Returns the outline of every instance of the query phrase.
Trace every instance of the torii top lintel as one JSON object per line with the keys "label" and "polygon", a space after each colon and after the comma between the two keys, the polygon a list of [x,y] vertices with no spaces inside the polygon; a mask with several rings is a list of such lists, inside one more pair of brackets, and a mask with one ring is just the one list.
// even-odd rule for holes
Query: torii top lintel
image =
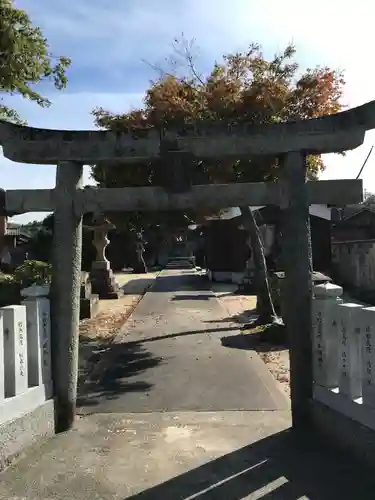
{"label": "torii top lintel", "polygon": [[[175,139],[179,150],[189,152],[198,158],[222,158],[226,157],[241,158],[262,154],[273,155],[302,150],[311,153],[320,154],[338,152],[354,149],[363,143],[365,131],[375,128],[375,100],[361,106],[335,114],[313,119],[290,122],[279,124],[251,125],[243,124],[225,128],[222,124],[197,125],[189,129],[168,131],[166,135]],[[157,129],[132,130],[122,133],[115,133],[108,131],[74,131],[43,129],[17,125],[0,120],[0,142],[5,157],[11,160],[24,163],[55,164],[61,161],[75,161],[85,164],[91,164],[101,161],[119,160],[132,163],[157,157],[160,153],[160,133]]]}

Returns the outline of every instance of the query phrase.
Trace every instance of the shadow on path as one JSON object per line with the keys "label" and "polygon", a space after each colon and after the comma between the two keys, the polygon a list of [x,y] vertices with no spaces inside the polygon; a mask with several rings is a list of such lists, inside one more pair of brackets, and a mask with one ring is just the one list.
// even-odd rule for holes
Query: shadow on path
{"label": "shadow on path", "polygon": [[128,344],[132,343],[137,344],[145,344],[150,342],[154,342],[163,340],[168,339],[180,337],[196,335],[201,335],[209,333],[217,333],[233,331],[238,331],[238,327],[224,327],[222,328],[215,328],[198,330],[186,331],[152,337],[148,337],[144,339],[138,341],[130,342]]}
{"label": "shadow on path", "polygon": [[248,335],[239,333],[241,334],[224,336],[220,339],[223,346],[228,348],[244,350],[255,350],[259,353],[265,353],[275,351],[283,351],[289,349],[286,340],[281,336],[277,336],[268,338],[261,333],[259,334]]}
{"label": "shadow on path", "polygon": [[162,276],[158,275],[152,288],[152,292],[169,292],[182,291],[186,292],[199,290],[200,291],[211,291],[211,282],[204,276],[198,275],[193,271],[182,274],[176,275],[166,275]]}
{"label": "shadow on path", "polygon": [[152,384],[140,381],[131,381],[132,377],[158,365],[162,362],[162,359],[154,356],[143,346],[139,342],[117,343],[97,343],[84,341],[83,348],[91,349],[93,353],[80,371],[78,383],[77,406],[95,406],[104,398],[109,400],[115,399],[128,392],[139,392],[151,390]]}
{"label": "shadow on path", "polygon": [[131,295],[139,293],[146,293],[150,288],[153,285],[155,278],[138,278],[130,280],[124,284],[120,285],[120,287],[124,295]]}
{"label": "shadow on path", "polygon": [[205,300],[209,300],[216,299],[216,297],[212,294],[183,294],[179,295],[175,295],[171,300],[172,301],[192,300],[199,300],[197,301]]}
{"label": "shadow on path", "polygon": [[218,323],[216,322],[227,323],[246,323],[258,317],[258,312],[257,314],[256,309],[250,309],[248,310],[244,310],[243,312],[231,315],[220,319],[216,321],[209,320],[208,323],[213,322]]}
{"label": "shadow on path", "polygon": [[124,498],[124,500],[153,500],[157,499],[170,500],[184,499],[225,500],[239,500],[247,498],[270,500],[336,500],[373,499],[375,483],[369,471],[344,459],[342,454],[334,452],[320,439],[314,436],[314,440],[305,436],[297,436],[290,430],[286,430],[230,453],[133,496]]}

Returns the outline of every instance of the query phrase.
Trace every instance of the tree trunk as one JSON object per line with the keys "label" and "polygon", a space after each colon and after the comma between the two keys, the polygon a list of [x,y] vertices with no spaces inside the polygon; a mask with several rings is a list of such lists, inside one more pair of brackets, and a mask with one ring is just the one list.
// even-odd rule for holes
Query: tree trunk
{"label": "tree trunk", "polygon": [[246,206],[240,207],[243,225],[246,231],[248,231],[250,237],[254,266],[255,284],[257,292],[257,307],[259,314],[257,324],[280,323],[280,320],[277,315],[274,307],[268,280],[267,268],[261,236],[258,226],[255,220],[253,212]]}

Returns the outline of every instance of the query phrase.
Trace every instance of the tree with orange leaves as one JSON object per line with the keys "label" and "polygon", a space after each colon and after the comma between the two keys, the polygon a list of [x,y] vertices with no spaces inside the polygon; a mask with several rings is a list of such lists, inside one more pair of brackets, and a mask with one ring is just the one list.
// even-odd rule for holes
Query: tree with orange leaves
{"label": "tree with orange leaves", "polygon": [[[209,124],[219,122],[230,125],[241,123],[267,124],[314,118],[338,112],[342,109],[341,100],[345,83],[342,72],[326,67],[318,67],[301,71],[295,58],[296,48],[289,44],[282,53],[269,58],[265,57],[259,44],[251,44],[246,51],[224,55],[221,61],[214,64],[210,73],[203,75],[197,70],[193,53],[195,43],[175,39],[172,59],[168,59],[168,72],[157,67],[160,76],[152,83],[145,96],[143,108],[122,114],[113,114],[99,107],[93,111],[96,125],[101,128],[119,131],[129,127],[151,127],[159,129],[181,128],[201,123]],[[194,166],[193,180],[196,184],[215,183],[272,181],[279,179],[279,159],[274,157],[263,156],[247,160],[216,162],[198,161]],[[101,186],[136,186],[152,184],[155,178],[155,163],[149,162],[142,165],[125,165],[106,163],[93,166],[93,177]],[[178,214],[172,212],[168,214],[132,214],[127,219],[128,225],[147,225],[157,223],[168,228],[199,220],[203,213]],[[257,282],[264,284],[262,302],[265,306],[265,317],[275,316],[270,296],[262,249],[259,249],[259,236],[253,217],[249,229],[261,275]],[[309,156],[306,161],[309,179],[316,179],[324,167],[321,156]]]}
{"label": "tree with orange leaves", "polygon": [[[296,48],[289,44],[282,53],[267,60],[258,44],[251,44],[248,50],[240,53],[224,55],[220,63],[215,63],[211,72],[203,76],[196,70],[192,53],[193,44],[183,39],[174,41],[174,59],[169,61],[170,71],[159,70],[161,75],[152,83],[145,96],[143,108],[129,112],[115,114],[100,108],[94,109],[93,114],[97,126],[106,130],[120,131],[130,127],[180,128],[202,122],[221,122],[225,124],[247,123],[266,124],[313,118],[338,112],[342,109],[341,99],[345,82],[341,72],[325,67],[318,67],[301,72],[295,58]],[[278,177],[278,158],[260,157],[251,160],[210,164],[200,161],[196,169],[196,183],[211,182],[252,182],[274,180]],[[156,166],[151,163],[131,165],[110,164],[106,162],[93,167],[93,177],[102,186],[136,186],[152,184]],[[316,178],[324,166],[320,156],[309,156],[308,161],[309,178]]]}

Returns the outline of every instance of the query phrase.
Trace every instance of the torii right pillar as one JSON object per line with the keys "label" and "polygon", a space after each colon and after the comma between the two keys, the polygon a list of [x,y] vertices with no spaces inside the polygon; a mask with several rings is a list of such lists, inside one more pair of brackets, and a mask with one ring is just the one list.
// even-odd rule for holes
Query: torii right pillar
{"label": "torii right pillar", "polygon": [[282,207],[282,257],[285,274],[285,316],[290,354],[290,379],[292,414],[292,425],[297,430],[303,430],[309,427],[311,423],[311,404],[313,395],[312,326],[311,318],[312,302],[312,255],[310,233],[309,203],[306,179],[306,156],[303,151],[286,153],[283,158],[283,180],[285,184],[285,203]]}

